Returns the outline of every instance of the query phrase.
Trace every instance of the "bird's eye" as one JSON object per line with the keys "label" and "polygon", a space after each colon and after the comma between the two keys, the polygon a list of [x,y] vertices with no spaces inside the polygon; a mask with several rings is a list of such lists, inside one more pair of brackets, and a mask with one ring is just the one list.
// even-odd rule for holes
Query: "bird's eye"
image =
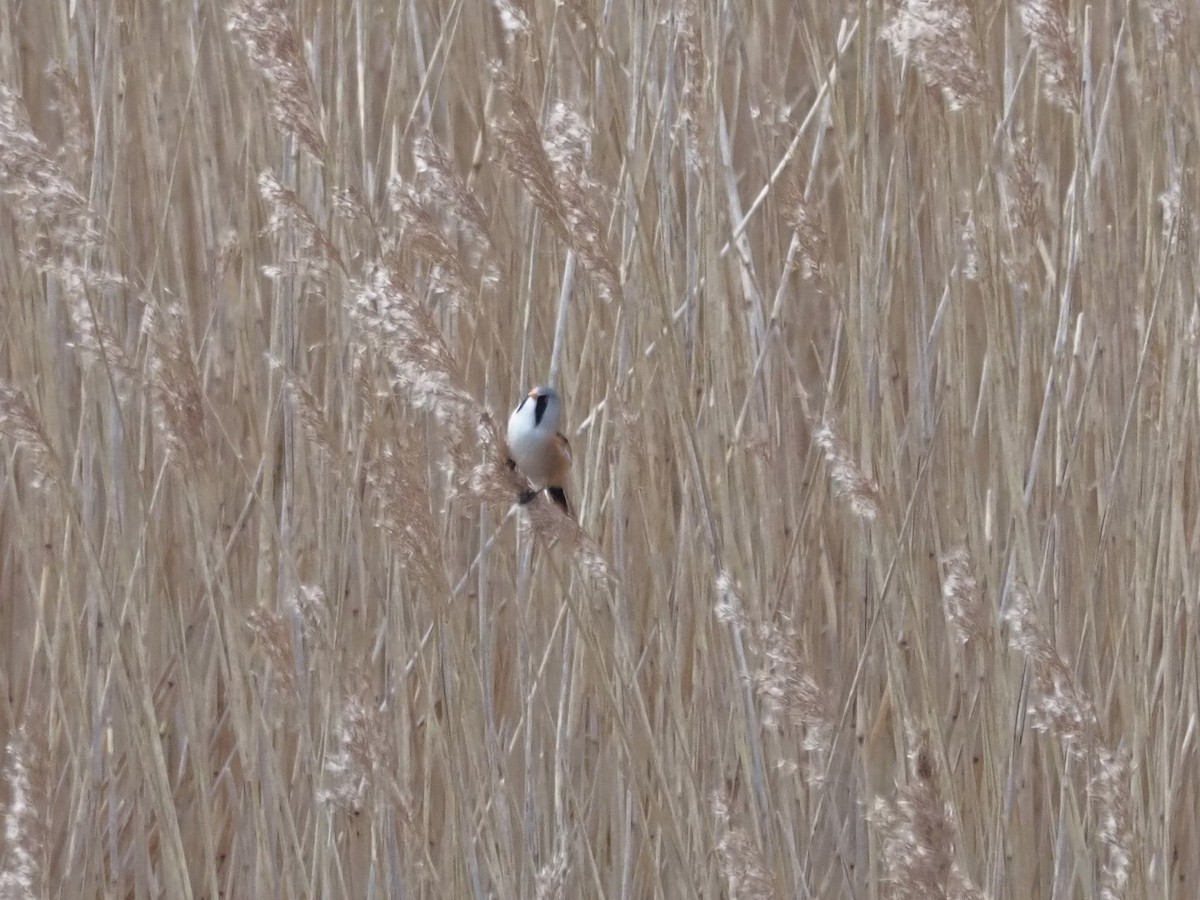
{"label": "bird's eye", "polygon": [[535,423],[540,424],[547,408],[549,399],[546,395],[540,395],[536,398],[535,409]]}

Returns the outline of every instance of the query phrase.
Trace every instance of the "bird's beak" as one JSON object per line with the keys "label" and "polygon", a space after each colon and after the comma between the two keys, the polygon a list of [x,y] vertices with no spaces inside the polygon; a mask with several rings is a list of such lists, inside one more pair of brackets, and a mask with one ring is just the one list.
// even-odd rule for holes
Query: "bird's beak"
{"label": "bird's beak", "polygon": [[530,398],[536,399],[539,395],[536,387],[529,392],[527,396]]}

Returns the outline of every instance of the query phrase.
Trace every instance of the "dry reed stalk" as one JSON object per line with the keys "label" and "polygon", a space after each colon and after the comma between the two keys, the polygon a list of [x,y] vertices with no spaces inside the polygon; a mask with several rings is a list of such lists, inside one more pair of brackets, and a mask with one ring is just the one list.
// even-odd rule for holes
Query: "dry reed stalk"
{"label": "dry reed stalk", "polygon": [[[1025,13],[956,0],[869,5],[534,2],[470,5],[235,2],[232,34],[195,17],[195,4],[0,4],[0,503],[0,742],[55,766],[40,851],[18,821],[1,848],[0,873],[20,896],[367,896],[887,896],[905,877],[934,896],[1172,897],[1197,880],[1200,782],[1195,756],[1198,571],[1195,237],[1200,206],[1190,153],[1200,111],[1190,100],[1194,14],[1180,2],[1027,4]],[[542,498],[514,507],[523,480],[505,467],[502,418],[529,369],[551,371],[577,406],[573,482],[590,534]],[[991,587],[1026,566],[1054,587],[1025,622],[997,622]],[[9,762],[0,811],[36,813],[32,784]],[[714,572],[740,572],[758,591],[742,610],[728,575],[717,578],[723,621],[706,613]],[[53,711],[45,752],[17,716],[34,701]],[[908,721],[931,733],[928,763],[896,753]],[[615,302],[577,303],[576,261],[584,289]],[[329,591],[317,615],[298,585]],[[137,331],[146,296],[154,299],[149,335]],[[845,714],[827,746],[828,706]],[[884,796],[883,833],[866,817]]]}
{"label": "dry reed stalk", "polygon": [[308,387],[273,356],[268,358],[270,365],[282,372],[284,387],[288,400],[292,405],[311,451],[320,462],[328,467],[335,478],[340,480],[346,478],[344,450],[339,446],[337,432],[327,418],[318,400]]}

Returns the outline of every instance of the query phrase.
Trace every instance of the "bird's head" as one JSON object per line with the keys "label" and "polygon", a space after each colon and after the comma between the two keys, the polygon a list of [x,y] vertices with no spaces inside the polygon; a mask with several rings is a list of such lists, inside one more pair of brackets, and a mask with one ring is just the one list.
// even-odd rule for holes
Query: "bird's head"
{"label": "bird's head", "polygon": [[557,429],[561,411],[561,402],[558,394],[552,387],[541,385],[533,388],[518,408],[519,412],[529,403],[532,412],[534,427],[543,427],[553,430]]}

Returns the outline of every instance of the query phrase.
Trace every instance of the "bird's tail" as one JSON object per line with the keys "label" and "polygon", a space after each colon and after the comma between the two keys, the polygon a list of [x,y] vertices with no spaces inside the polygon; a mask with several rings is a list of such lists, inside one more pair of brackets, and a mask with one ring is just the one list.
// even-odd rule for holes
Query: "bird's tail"
{"label": "bird's tail", "polygon": [[569,504],[564,490],[560,487],[549,486],[546,490],[550,497],[560,508],[566,515],[570,516],[571,512]]}

